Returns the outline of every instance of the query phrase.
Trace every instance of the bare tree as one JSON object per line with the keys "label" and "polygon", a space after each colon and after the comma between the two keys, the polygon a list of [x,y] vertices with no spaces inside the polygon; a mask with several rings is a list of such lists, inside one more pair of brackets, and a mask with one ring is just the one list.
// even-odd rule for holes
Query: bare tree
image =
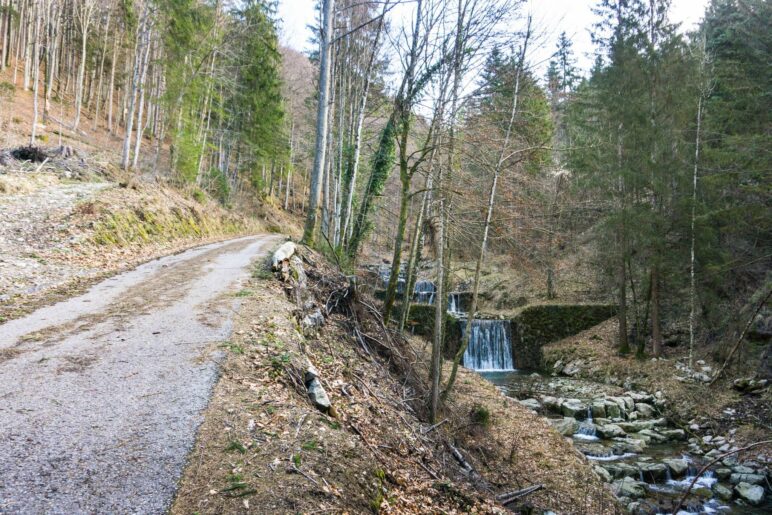
{"label": "bare tree", "polygon": [[75,2],[75,9],[74,16],[77,21],[81,37],[81,54],[76,85],[75,112],[75,118],[72,125],[72,129],[77,129],[80,122],[81,108],[83,100],[83,86],[87,56],[87,45],[90,26],[97,4],[97,0],[80,0]]}
{"label": "bare tree", "polygon": [[319,201],[321,194],[322,183],[326,162],[328,128],[328,99],[330,92],[330,60],[331,44],[333,33],[333,18],[334,0],[322,0],[322,23],[321,34],[319,95],[317,115],[317,125],[316,144],[307,215],[304,229],[303,240],[307,245],[314,245],[318,222]]}

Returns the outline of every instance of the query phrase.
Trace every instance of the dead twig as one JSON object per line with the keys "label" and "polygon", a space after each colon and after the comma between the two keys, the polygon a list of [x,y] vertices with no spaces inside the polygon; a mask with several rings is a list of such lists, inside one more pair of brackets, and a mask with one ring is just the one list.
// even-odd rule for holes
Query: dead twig
{"label": "dead twig", "polygon": [[317,486],[319,486],[319,483],[313,478],[301,470],[293,463],[291,463],[291,465],[290,469],[288,469],[289,472],[293,472],[301,475],[310,481]]}
{"label": "dead twig", "polygon": [[425,435],[444,424],[448,422],[447,418],[435,424],[422,431],[423,434]]}

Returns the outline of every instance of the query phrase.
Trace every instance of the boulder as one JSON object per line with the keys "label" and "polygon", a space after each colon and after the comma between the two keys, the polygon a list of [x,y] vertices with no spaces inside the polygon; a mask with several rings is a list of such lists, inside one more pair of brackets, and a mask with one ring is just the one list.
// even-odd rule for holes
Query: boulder
{"label": "boulder", "polygon": [[577,360],[569,363],[561,370],[562,374],[571,377],[578,375],[581,371],[584,364],[581,360]]}
{"label": "boulder", "polygon": [[739,474],[753,474],[756,472],[753,468],[743,465],[737,465],[732,468],[732,472]]}
{"label": "boulder", "polygon": [[629,396],[623,396],[622,399],[623,400],[625,405],[625,411],[630,412],[634,411],[635,407],[635,401]]}
{"label": "boulder", "polygon": [[566,436],[571,436],[577,431],[579,427],[579,423],[575,418],[571,417],[563,417],[565,418],[552,421],[551,422],[553,426],[561,435]]}
{"label": "boulder", "polygon": [[614,419],[618,419],[622,417],[620,406],[616,403],[607,399],[604,404],[605,404],[605,411],[608,418]]}
{"label": "boulder", "polygon": [[760,505],[764,497],[764,490],[761,486],[750,484],[745,482],[741,482],[735,486],[734,490],[740,498],[752,505]]}
{"label": "boulder", "polygon": [[758,391],[766,387],[769,383],[769,381],[765,379],[758,380],[751,378],[741,378],[743,379],[738,379],[733,382],[733,387],[737,390],[744,393],[749,393],[753,392]]}
{"label": "boulder", "polygon": [[638,435],[648,437],[652,441],[656,443],[663,443],[669,439],[658,432],[650,429],[646,429],[639,432]]}
{"label": "boulder", "polygon": [[606,416],[605,402],[602,400],[593,401],[590,407],[591,412],[594,419],[605,418]]}
{"label": "boulder", "polygon": [[563,415],[569,417],[573,417],[578,419],[582,419],[586,418],[587,412],[587,405],[583,403],[577,399],[569,399],[562,404],[561,409]]}
{"label": "boulder", "polygon": [[636,464],[641,472],[644,479],[654,482],[666,479],[667,477],[668,467],[662,463],[657,463],[637,462]]}
{"label": "boulder", "polygon": [[688,461],[681,459],[666,459],[662,462],[670,469],[672,477],[680,477],[685,474],[688,469]]}
{"label": "boulder", "polygon": [[563,400],[555,397],[549,396],[542,396],[542,404],[545,410],[556,413],[560,413]]}
{"label": "boulder", "polygon": [[295,254],[296,248],[295,244],[291,241],[287,241],[277,248],[272,257],[272,266],[273,270],[280,270],[282,262],[288,261]]}
{"label": "boulder", "polygon": [[596,427],[596,431],[599,437],[606,439],[625,436],[625,433],[619,425],[613,424],[604,424]]}
{"label": "boulder", "polygon": [[645,443],[647,445],[653,442],[650,436],[643,434],[639,432],[640,433],[630,433],[629,438],[634,440],[638,440]]}
{"label": "boulder", "polygon": [[624,393],[633,399],[635,403],[650,403],[654,401],[654,396],[650,394],[643,392],[637,392],[630,391]]}
{"label": "boulder", "polygon": [[726,501],[730,501],[732,499],[733,493],[732,489],[721,484],[717,482],[713,485],[712,490],[715,496],[722,500]]}
{"label": "boulder", "polygon": [[595,465],[597,466],[592,466],[594,471],[604,482],[609,483],[612,481],[612,477],[609,471],[608,472],[605,468]]}
{"label": "boulder", "polygon": [[645,418],[650,418],[655,415],[655,411],[654,407],[648,404],[641,402],[635,403],[635,409],[639,414],[640,417]]}
{"label": "boulder", "polygon": [[633,479],[629,477],[624,478],[613,482],[612,489],[617,497],[626,497],[632,499],[637,499],[642,498],[646,495],[645,483]]}
{"label": "boulder", "polygon": [[737,485],[741,483],[746,483],[754,485],[762,485],[765,481],[765,476],[760,474],[746,474],[732,473],[730,476],[730,483]]}
{"label": "boulder", "polygon": [[658,432],[667,438],[667,439],[681,441],[686,440],[686,434],[684,430],[680,429],[663,429]]}
{"label": "boulder", "polygon": [[310,399],[317,408],[325,412],[329,411],[331,406],[330,400],[324,388],[319,380],[319,373],[313,365],[309,364],[305,373],[305,383]]}
{"label": "boulder", "polygon": [[519,400],[518,402],[525,407],[535,411],[539,411],[542,407],[538,400],[531,398],[527,399]]}
{"label": "boulder", "polygon": [[304,336],[309,337],[315,336],[318,332],[319,328],[324,325],[325,319],[320,309],[316,309],[315,311],[306,315],[301,321],[301,326]]}
{"label": "boulder", "polygon": [[619,422],[618,424],[625,432],[630,433],[636,433],[642,431],[642,430],[653,429],[655,426],[654,420],[647,420],[643,421],[637,421]]}
{"label": "boulder", "polygon": [[633,466],[626,463],[612,463],[610,464],[603,465],[603,468],[607,470],[615,479],[625,478],[626,477],[635,478],[639,477],[639,472],[637,468]]}
{"label": "boulder", "polygon": [[732,470],[731,469],[722,467],[715,470],[715,473],[716,477],[722,480],[725,480],[729,478],[732,472]]}
{"label": "boulder", "polygon": [[628,453],[634,453],[641,454],[648,445],[642,440],[638,440],[630,438],[613,438],[614,443],[613,448],[614,452],[619,454]]}

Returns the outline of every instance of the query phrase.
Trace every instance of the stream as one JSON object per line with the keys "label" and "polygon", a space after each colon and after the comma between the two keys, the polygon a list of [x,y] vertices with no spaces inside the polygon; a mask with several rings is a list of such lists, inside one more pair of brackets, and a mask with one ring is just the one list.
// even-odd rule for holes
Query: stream
{"label": "stream", "polygon": [[[518,370],[513,345],[513,327],[510,320],[481,318],[473,321],[469,342],[463,357],[464,366],[477,372],[509,396],[544,417],[586,457],[599,477],[610,485],[618,500],[633,515],[672,514],[686,491],[692,488],[677,515],[696,515],[721,513],[751,515],[772,513],[769,464],[731,454],[697,477],[699,470],[714,458],[736,450],[733,429],[725,436],[687,434],[685,430],[674,426],[665,416],[667,401],[662,392],[627,391],[619,387],[570,377],[542,375],[534,372]],[[423,280],[415,284],[414,301],[421,304],[434,304],[436,289],[431,281]],[[460,293],[450,293],[448,297],[448,312],[456,318],[464,332],[466,314],[462,311]],[[379,275],[384,282],[389,278],[382,268]]]}
{"label": "stream", "polygon": [[[671,513],[699,470],[708,460],[692,453],[694,442],[689,443],[683,430],[671,427],[667,420],[659,415],[658,407],[665,402],[661,397],[641,392],[624,392],[619,388],[589,381],[562,377],[554,377],[516,370],[479,373],[511,397],[548,418],[559,432],[572,439],[574,446],[584,454],[601,477],[612,484],[614,492],[630,513],[639,514]],[[735,489],[736,484],[757,486],[763,490],[766,480],[758,464],[740,463],[731,456],[710,469],[697,481],[679,514],[757,514],[772,513],[772,500],[768,494],[755,507]]]}

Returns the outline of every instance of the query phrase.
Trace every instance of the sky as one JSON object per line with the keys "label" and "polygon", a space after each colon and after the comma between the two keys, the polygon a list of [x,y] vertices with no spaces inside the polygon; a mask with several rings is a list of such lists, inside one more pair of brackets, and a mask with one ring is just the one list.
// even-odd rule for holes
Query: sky
{"label": "sky", "polygon": [[[555,44],[560,33],[564,30],[573,42],[573,49],[576,56],[578,66],[585,71],[589,70],[593,61],[592,55],[594,51],[589,32],[596,19],[591,8],[597,4],[597,0],[529,0],[525,8],[532,13],[535,26],[541,27],[543,43],[533,50],[529,60],[536,71],[537,76],[543,75],[550,57],[555,49]],[[308,24],[316,24],[315,0],[279,0],[279,16],[282,20],[281,40],[285,44],[302,52],[307,49],[310,32],[307,27]],[[682,24],[682,30],[692,29],[703,15],[708,0],[672,0],[671,20]],[[410,18],[409,7],[400,6],[401,12],[396,10],[391,22],[406,20]]]}

